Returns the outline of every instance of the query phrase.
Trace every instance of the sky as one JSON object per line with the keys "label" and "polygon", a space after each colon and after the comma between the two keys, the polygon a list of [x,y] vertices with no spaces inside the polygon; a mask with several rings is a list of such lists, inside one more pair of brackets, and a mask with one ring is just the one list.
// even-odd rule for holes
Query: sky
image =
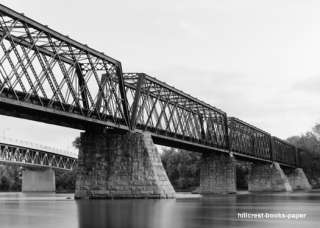
{"label": "sky", "polygon": [[[234,116],[265,130],[276,136],[283,138],[301,134],[311,129],[316,123],[320,123],[320,1],[304,0],[270,0],[266,1],[246,0],[174,0],[163,0],[159,1],[147,0],[126,1],[122,0],[113,1],[97,0],[57,0],[53,1],[33,0],[2,0],[1,3],[74,39],[121,61],[124,72],[144,72],[185,92],[225,111],[230,116]],[[1,116],[0,121],[0,136],[17,138],[60,148],[72,150],[71,143],[80,131],[24,120]]]}

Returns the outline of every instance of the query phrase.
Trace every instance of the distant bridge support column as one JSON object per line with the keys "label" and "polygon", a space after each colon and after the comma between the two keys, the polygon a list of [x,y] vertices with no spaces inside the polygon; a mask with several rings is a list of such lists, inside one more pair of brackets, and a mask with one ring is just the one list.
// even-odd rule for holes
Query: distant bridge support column
{"label": "distant bridge support column", "polygon": [[288,191],[292,191],[292,188],[287,177],[282,169],[279,164],[279,163],[274,162],[276,163],[268,164],[253,163],[251,169],[249,176],[248,185],[248,190],[251,192],[275,192]]}
{"label": "distant bridge support column", "polygon": [[75,198],[79,199],[110,198],[175,198],[175,192],[162,165],[160,156],[153,142],[150,134],[144,134],[127,132],[121,133],[109,130],[103,133],[99,132],[89,131],[81,134],[81,148],[79,152],[76,186]]}
{"label": "distant bridge support column", "polygon": [[312,189],[312,188],[302,168],[295,168],[297,169],[293,169],[288,175],[287,174],[289,182],[292,188],[292,190],[305,190],[307,191]]}
{"label": "distant bridge support column", "polygon": [[55,192],[56,188],[55,181],[55,173],[53,169],[49,168],[40,169],[25,168],[22,173],[22,192]]}
{"label": "distant bridge support column", "polygon": [[223,154],[215,153],[207,154],[203,154],[201,165],[200,174],[200,194],[219,194],[236,193],[236,162],[235,158],[227,154]]}

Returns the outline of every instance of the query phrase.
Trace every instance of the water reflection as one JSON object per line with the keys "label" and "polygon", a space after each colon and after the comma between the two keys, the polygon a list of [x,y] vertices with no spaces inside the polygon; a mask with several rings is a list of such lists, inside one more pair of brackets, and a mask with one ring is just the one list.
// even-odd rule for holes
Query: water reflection
{"label": "water reflection", "polygon": [[[0,193],[0,227],[3,228],[30,228],[64,227],[69,228],[131,228],[165,228],[172,227],[176,228],[213,227],[256,227],[260,228],[271,227],[279,227],[283,228],[290,227],[318,227],[320,223],[320,193],[247,194],[229,195],[205,197],[194,197],[194,195],[179,195],[179,198],[175,200],[105,200],[87,201],[89,200],[75,201],[69,198],[73,195],[47,194]],[[237,215],[244,212],[249,213],[307,213],[307,218],[303,220],[269,219],[261,219],[257,220],[251,219],[239,219]]]}
{"label": "water reflection", "polygon": [[[292,195],[284,193],[285,194],[235,195],[215,196],[200,198],[186,198],[174,200],[133,200],[99,201],[77,201],[79,224],[79,228],[96,227],[108,227],[122,228],[126,227],[141,228],[146,227],[159,228],[176,227],[174,228],[208,227],[268,227],[281,225],[282,228],[289,227],[315,227],[320,221],[316,215],[320,213],[320,195],[311,197],[313,201],[309,201],[310,195],[304,193]],[[238,219],[237,214],[242,212],[253,213],[308,213],[308,219],[295,221],[293,220],[271,220],[263,219],[259,220],[245,219]],[[318,201],[315,204],[314,200]]]}
{"label": "water reflection", "polygon": [[113,227],[117,228],[124,227],[171,227],[171,221],[175,219],[175,228],[183,227],[179,224],[180,218],[174,211],[176,202],[173,200],[112,200],[110,201],[77,201],[79,223],[81,228],[94,227]]}

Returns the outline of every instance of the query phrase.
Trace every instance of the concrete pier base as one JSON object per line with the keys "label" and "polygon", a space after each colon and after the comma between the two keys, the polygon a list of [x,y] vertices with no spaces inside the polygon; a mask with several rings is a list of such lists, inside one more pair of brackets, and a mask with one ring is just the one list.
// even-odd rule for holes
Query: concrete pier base
{"label": "concrete pier base", "polygon": [[25,168],[22,172],[22,192],[55,192],[56,188],[55,181],[55,174],[54,170],[49,168],[43,169],[37,169]]}
{"label": "concrete pier base", "polygon": [[312,189],[312,188],[302,168],[295,168],[297,169],[293,169],[292,172],[291,172],[287,174],[289,182],[293,190],[305,190],[307,191]]}
{"label": "concrete pier base", "polygon": [[221,194],[236,193],[236,162],[234,158],[227,154],[209,153],[207,154],[203,154],[200,172],[200,188],[199,190],[200,194]]}
{"label": "concrete pier base", "polygon": [[291,186],[287,177],[278,163],[274,162],[276,163],[270,164],[266,164],[254,163],[251,168],[251,170],[249,174],[248,186],[248,190],[251,192],[275,192],[288,191],[292,191],[292,190]]}
{"label": "concrete pier base", "polygon": [[87,132],[81,134],[81,148],[79,152],[76,186],[75,198],[79,199],[114,198],[175,198],[175,192],[162,165],[160,156],[153,142],[150,134],[144,134],[127,132],[121,133],[110,130],[102,133],[93,131]]}

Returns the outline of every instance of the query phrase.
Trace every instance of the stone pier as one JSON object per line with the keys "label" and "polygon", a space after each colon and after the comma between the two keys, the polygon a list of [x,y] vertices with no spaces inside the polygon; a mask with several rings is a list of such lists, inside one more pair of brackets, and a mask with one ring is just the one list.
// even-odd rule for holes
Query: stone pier
{"label": "stone pier", "polygon": [[206,153],[202,155],[202,159],[200,171],[200,187],[199,192],[202,194],[219,194],[236,193],[236,163],[235,158],[228,154],[212,153]]}
{"label": "stone pier", "polygon": [[249,176],[248,185],[248,190],[251,192],[275,192],[288,191],[292,191],[292,189],[288,179],[284,172],[278,163],[274,162],[276,163],[269,164],[253,163],[251,169]]}
{"label": "stone pier", "polygon": [[103,132],[88,131],[81,134],[81,148],[79,152],[76,186],[75,198],[79,199],[116,198],[175,198],[175,192],[162,165],[161,159],[156,147],[153,142],[150,134],[145,134],[126,132],[122,133],[110,130]]}
{"label": "stone pier", "polygon": [[53,169],[49,168],[43,168],[45,169],[37,168],[25,168],[22,172],[22,192],[55,192],[56,188],[55,181],[55,173]]}
{"label": "stone pier", "polygon": [[307,191],[312,189],[312,188],[302,168],[297,168],[292,170],[291,171],[291,172],[287,174],[289,182],[293,190],[305,190]]}

